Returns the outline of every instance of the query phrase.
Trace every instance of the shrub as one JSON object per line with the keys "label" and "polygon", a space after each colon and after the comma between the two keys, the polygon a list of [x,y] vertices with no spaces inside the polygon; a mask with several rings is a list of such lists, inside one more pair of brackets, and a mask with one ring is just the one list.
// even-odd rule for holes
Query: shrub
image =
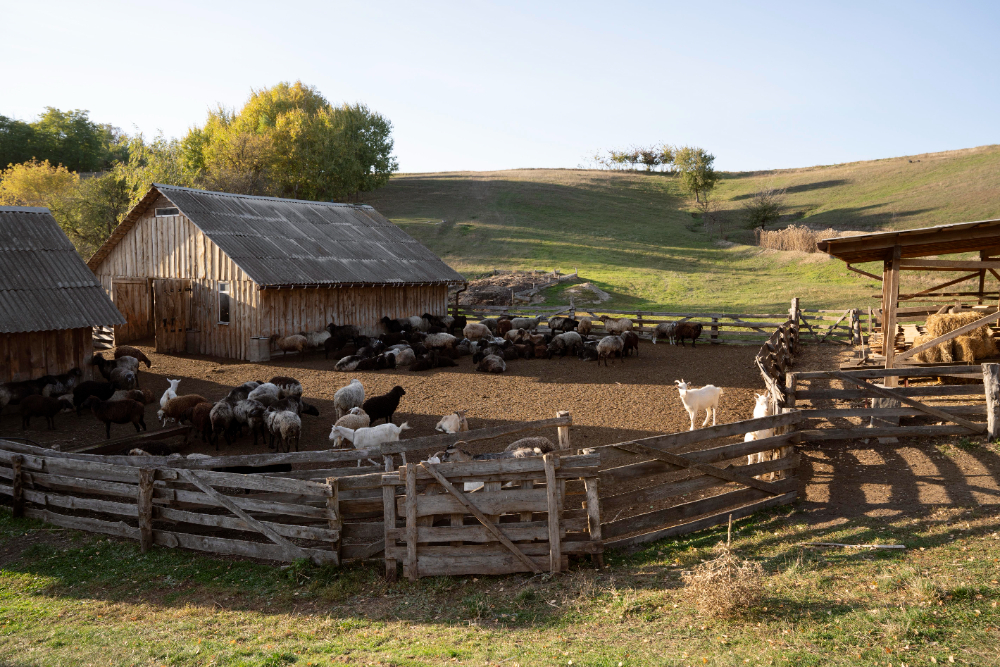
{"label": "shrub", "polygon": [[767,186],[761,186],[753,195],[742,204],[743,211],[742,216],[747,228],[762,228],[769,223],[779,219],[784,202],[785,190]]}
{"label": "shrub", "polygon": [[763,596],[763,569],[759,563],[742,559],[733,554],[729,546],[720,543],[716,549],[720,553],[717,557],[699,564],[690,572],[683,575],[686,591],[702,613],[721,618],[728,618],[740,616],[759,603]]}

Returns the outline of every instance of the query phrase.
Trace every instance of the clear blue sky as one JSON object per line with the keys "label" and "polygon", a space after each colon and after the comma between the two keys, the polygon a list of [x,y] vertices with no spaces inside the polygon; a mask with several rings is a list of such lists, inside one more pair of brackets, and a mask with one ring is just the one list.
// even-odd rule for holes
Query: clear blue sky
{"label": "clear blue sky", "polygon": [[717,168],[739,170],[808,166],[1000,143],[1000,3],[945,2],[631,3],[229,2],[69,2],[0,0],[0,37],[5,53],[0,90],[0,114],[31,120],[46,106],[89,109],[94,120],[153,135],[182,136],[190,125],[202,123],[210,106],[241,106],[251,89],[299,79],[318,88],[331,102],[363,102],[392,120],[400,169],[408,172],[576,166],[596,150],[662,141],[703,146],[717,155]]}

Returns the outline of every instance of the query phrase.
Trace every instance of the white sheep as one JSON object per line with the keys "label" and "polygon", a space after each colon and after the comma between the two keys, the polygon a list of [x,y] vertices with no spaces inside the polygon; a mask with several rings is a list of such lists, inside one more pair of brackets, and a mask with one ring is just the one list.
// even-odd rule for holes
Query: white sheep
{"label": "white sheep", "polygon": [[695,429],[695,419],[698,411],[703,410],[707,413],[702,427],[706,427],[710,412],[714,427],[716,424],[716,415],[719,399],[724,390],[711,384],[697,389],[689,389],[689,384],[683,380],[675,381],[682,402],[691,420],[689,431]]}
{"label": "white sheep", "polygon": [[276,385],[268,382],[260,385],[248,393],[248,400],[256,400],[267,406],[280,399],[284,396],[282,389]]}
{"label": "white sheep", "polygon": [[170,385],[166,391],[163,394],[160,400],[161,409],[158,411],[157,416],[160,421],[162,426],[166,425],[167,420],[164,413],[167,403],[172,399],[177,397],[177,388],[181,380],[179,379],[174,380],[168,379]]}
{"label": "white sheep", "polygon": [[331,333],[325,329],[324,330],[315,332],[303,332],[299,334],[305,337],[307,347],[311,349],[322,349],[327,339],[331,338]]}
{"label": "white sheep", "polygon": [[[377,447],[385,443],[398,441],[401,432],[411,428],[405,421],[400,427],[390,422],[371,427],[356,429],[352,429],[342,426],[334,425],[330,436],[334,438],[334,432],[352,443],[355,449],[359,450]],[[360,459],[358,465],[360,466]]]}
{"label": "white sheep", "polygon": [[467,324],[463,330],[464,337],[472,341],[476,341],[485,338],[490,338],[492,334],[491,330],[486,325],[479,323],[472,322]]}
{"label": "white sheep", "polygon": [[365,400],[365,391],[363,385],[359,379],[352,379],[349,384],[337,390],[334,396],[334,403],[338,420],[346,414],[350,412],[353,407],[361,407]]}
{"label": "white sheep", "polygon": [[[771,404],[766,394],[755,394],[756,403],[753,413],[753,419],[770,416],[774,413],[771,408]],[[768,460],[772,460],[780,450],[769,450],[748,455],[748,464],[761,463]],[[748,432],[745,436],[745,442],[767,438],[774,435],[774,428]]]}
{"label": "white sheep", "polygon": [[265,423],[273,438],[277,437],[279,447],[289,452],[293,441],[297,452],[299,448],[299,440],[301,432],[301,418],[294,411],[284,410],[282,411],[269,411],[265,413]]}
{"label": "white sheep", "polygon": [[462,432],[469,431],[469,427],[466,415],[467,410],[460,410],[446,415],[441,418],[435,427],[435,430],[442,433],[451,434]]}
{"label": "white sheep", "polygon": [[[370,426],[370,416],[360,407],[352,407],[349,412],[338,419],[334,426],[341,426],[355,430],[362,428],[366,428]],[[340,448],[344,437],[337,432],[335,428],[332,428],[329,439],[333,441],[333,448]]]}
{"label": "white sheep", "polygon": [[540,323],[540,317],[535,317],[533,318],[513,318],[511,322],[512,329],[524,329],[532,332],[536,331]]}
{"label": "white sheep", "polygon": [[664,322],[657,325],[653,332],[652,341],[655,345],[660,337],[668,339],[670,344],[674,346],[675,342],[677,323],[675,322]]}
{"label": "white sheep", "polygon": [[429,349],[451,349],[459,339],[452,335],[447,333],[429,334],[422,343]]}
{"label": "white sheep", "polygon": [[602,316],[600,319],[604,322],[604,326],[607,333],[619,335],[625,331],[633,331],[633,323],[631,319],[625,318],[612,318],[608,316]]}

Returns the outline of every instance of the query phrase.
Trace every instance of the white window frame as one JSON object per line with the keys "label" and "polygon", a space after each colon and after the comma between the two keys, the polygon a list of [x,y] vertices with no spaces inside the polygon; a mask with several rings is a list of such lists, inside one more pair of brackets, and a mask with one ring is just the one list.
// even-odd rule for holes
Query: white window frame
{"label": "white window frame", "polygon": [[[220,281],[218,284],[218,318],[218,324],[225,325],[229,325],[231,322],[232,310],[232,300],[231,283],[227,281]],[[228,322],[221,319],[222,315],[222,298],[224,294],[226,296],[228,309],[227,315],[229,318]]]}

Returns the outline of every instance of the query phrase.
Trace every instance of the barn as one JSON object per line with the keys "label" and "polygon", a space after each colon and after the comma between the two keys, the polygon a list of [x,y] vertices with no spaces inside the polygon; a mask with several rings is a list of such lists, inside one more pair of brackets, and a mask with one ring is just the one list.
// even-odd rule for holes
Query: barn
{"label": "barn", "polygon": [[91,378],[92,367],[86,363],[93,351],[93,326],[124,325],[125,319],[112,303],[47,208],[25,207],[0,207],[0,382],[26,381],[50,374],[63,374],[75,367],[80,368],[85,379]]}
{"label": "barn", "polygon": [[157,352],[185,352],[256,361],[261,337],[322,330],[328,324],[354,324],[367,334],[377,333],[380,318],[447,313],[449,286],[465,283],[464,278],[429,250],[369,206],[230,194],[154,184],[88,263],[128,322],[115,327],[116,345],[155,336]]}

